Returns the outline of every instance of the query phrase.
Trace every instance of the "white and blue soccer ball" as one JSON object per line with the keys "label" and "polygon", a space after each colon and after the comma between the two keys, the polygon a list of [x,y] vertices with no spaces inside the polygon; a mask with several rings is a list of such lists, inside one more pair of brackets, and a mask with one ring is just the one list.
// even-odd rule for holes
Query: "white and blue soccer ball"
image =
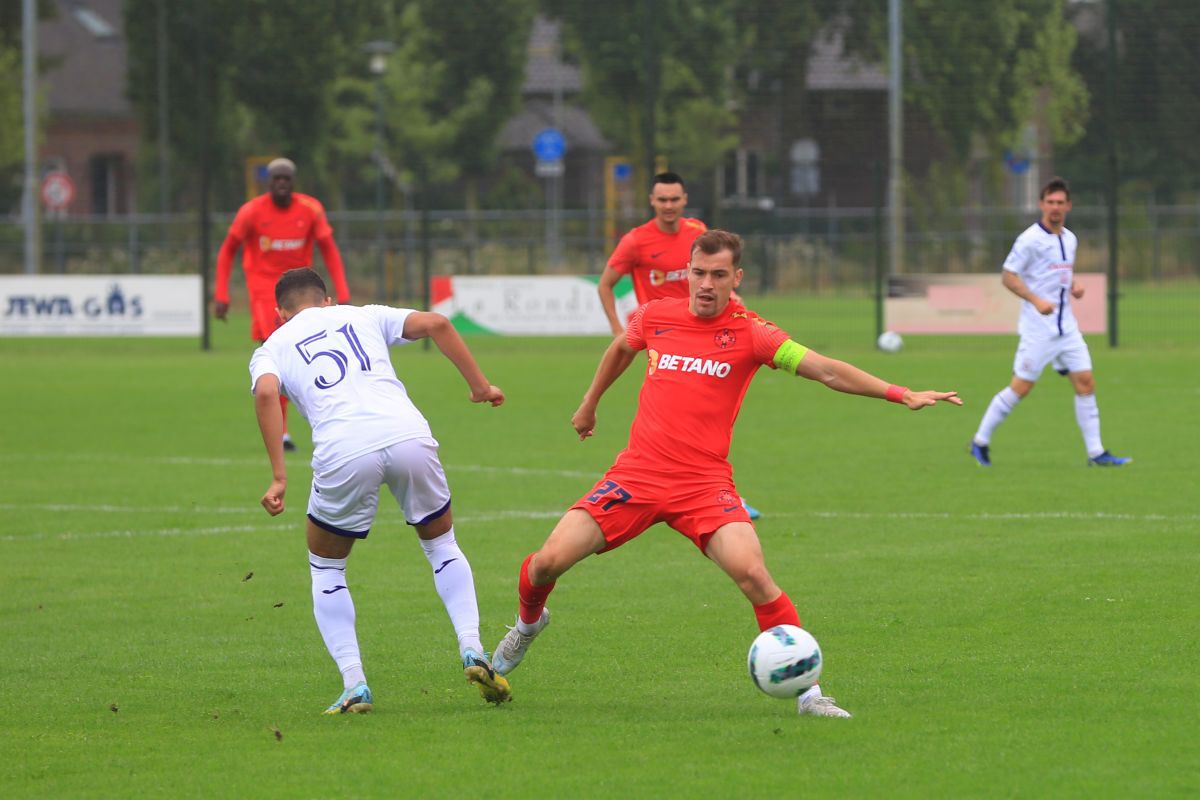
{"label": "white and blue soccer ball", "polygon": [[749,673],[755,685],[766,694],[778,698],[795,698],[816,684],[821,674],[823,660],[820,648],[814,637],[802,628],[791,625],[778,625],[761,632],[751,645],[748,656]]}
{"label": "white and blue soccer ball", "polygon": [[903,340],[900,334],[894,331],[885,331],[877,338],[877,347],[881,350],[888,353],[895,353],[900,351],[903,345]]}

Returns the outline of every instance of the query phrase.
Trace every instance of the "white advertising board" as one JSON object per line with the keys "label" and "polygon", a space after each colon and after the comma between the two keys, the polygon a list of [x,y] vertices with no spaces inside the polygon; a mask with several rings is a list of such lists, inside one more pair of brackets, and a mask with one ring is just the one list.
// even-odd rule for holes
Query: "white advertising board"
{"label": "white advertising board", "polygon": [[[437,276],[432,281],[433,310],[451,319],[460,332],[506,335],[612,335],[597,293],[597,278],[573,276]],[[638,305],[629,278],[623,278],[615,288],[618,315],[623,323]]]}
{"label": "white advertising board", "polygon": [[201,278],[197,275],[112,275],[68,276],[0,275],[0,336],[198,336],[202,329]]}

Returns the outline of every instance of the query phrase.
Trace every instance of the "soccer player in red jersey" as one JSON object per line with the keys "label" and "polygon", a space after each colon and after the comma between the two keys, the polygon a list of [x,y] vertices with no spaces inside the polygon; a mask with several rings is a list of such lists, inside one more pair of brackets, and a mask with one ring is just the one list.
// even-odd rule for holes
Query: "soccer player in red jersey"
{"label": "soccer player in red jersey", "polygon": [[[224,321],[230,308],[229,283],[234,256],[245,243],[242,262],[252,316],[251,336],[255,341],[264,342],[282,323],[276,311],[275,284],[287,270],[311,266],[314,241],[319,247],[339,303],[348,303],[350,295],[340,254],[322,204],[315,198],[292,190],[296,166],[290,159],[278,158],[268,164],[269,191],[244,204],[239,210],[218,253],[214,299],[214,315]],[[284,417],[283,444],[288,451],[296,449],[286,428],[287,397],[280,396]]]}
{"label": "soccer player in red jersey", "polygon": [[[683,178],[672,172],[662,172],[652,178],[649,200],[654,213],[653,219],[631,230],[622,237],[599,280],[598,291],[602,306],[614,335],[620,335],[623,330],[616,308],[614,286],[625,275],[631,276],[639,306],[655,299],[688,297],[687,269],[694,240],[708,229],[699,219],[682,217],[689,200]],[[743,498],[742,502],[752,520],[760,518],[761,514]]]}
{"label": "soccer player in red jersey", "polygon": [[[916,391],[892,385],[849,364],[820,355],[791,340],[787,333],[755,314],[730,295],[742,279],[740,236],[714,229],[695,239],[688,272],[690,298],[652,301],[633,313],[627,330],[609,345],[571,423],[582,441],[593,434],[600,397],[645,349],[648,362],[628,445],[602,479],[564,514],[539,551],[526,557],[519,571],[519,618],[497,647],[491,664],[505,676],[519,665],[532,641],[550,622],[545,603],[558,578],[585,557],[617,548],[662,521],[685,536],[735,582],[752,605],[760,631],[782,624],[801,625],[796,608],[768,572],[756,531],[740,501],[727,458],[735,419],[750,381],[761,364],[812,380],[841,392],[885,399],[918,410],[941,401],[962,405],[956,392]],[[797,699],[800,714],[850,717],[815,685]]]}

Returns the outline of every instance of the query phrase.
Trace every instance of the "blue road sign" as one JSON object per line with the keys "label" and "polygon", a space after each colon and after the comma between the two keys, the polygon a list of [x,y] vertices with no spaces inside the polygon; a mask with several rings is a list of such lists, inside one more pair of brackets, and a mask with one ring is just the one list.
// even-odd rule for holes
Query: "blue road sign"
{"label": "blue road sign", "polygon": [[541,161],[558,161],[564,157],[566,150],[566,142],[562,133],[554,128],[545,128],[538,132],[532,140],[532,150],[537,159]]}
{"label": "blue road sign", "polygon": [[1004,151],[1003,158],[1005,164],[1010,171],[1015,174],[1022,174],[1030,168],[1031,164],[1031,160],[1029,157],[1019,156],[1009,151]]}

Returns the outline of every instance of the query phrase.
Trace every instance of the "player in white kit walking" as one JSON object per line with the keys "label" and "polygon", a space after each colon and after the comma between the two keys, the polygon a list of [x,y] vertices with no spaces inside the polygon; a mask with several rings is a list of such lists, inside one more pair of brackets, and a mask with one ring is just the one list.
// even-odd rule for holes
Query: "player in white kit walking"
{"label": "player in white kit walking", "polygon": [[1023,398],[1029,393],[1047,365],[1053,362],[1056,368],[1065,369],[1075,391],[1075,413],[1087,452],[1089,466],[1123,466],[1133,459],[1110,454],[1102,443],[1091,357],[1071,308],[1070,298],[1082,298],[1084,291],[1072,277],[1078,238],[1065,225],[1065,218],[1071,209],[1070,190],[1065,180],[1056,176],[1040,190],[1041,219],[1018,236],[1003,266],[1002,279],[1005,287],[1022,299],[1019,321],[1019,344],[1015,356],[1011,383],[992,398],[970,446],[970,453],[981,466],[991,466],[990,444],[993,432]]}
{"label": "player in white kit walking", "polygon": [[498,703],[510,699],[509,683],[494,671],[479,638],[479,616],[471,567],[455,540],[448,484],[428,422],[410,400],[390,361],[389,346],[429,337],[460,372],[470,388],[470,401],[501,406],[504,392],[490,384],[452,324],[441,314],[380,306],[332,305],[323,280],[308,268],[288,271],[279,279],[274,294],[283,323],[252,355],[250,369],[257,418],[274,476],[260,503],[272,516],[282,513],[287,485],[279,395],[282,388],[313,428],[313,477],[308,506],[307,538],[315,619],[327,647],[343,676],[344,691],[325,714],[358,713],[372,709],[373,699],[364,674],[355,627],[355,612],[344,571],[354,540],[366,538],[375,518],[381,486],[386,484],[415,530],[432,569],[434,584],[455,629],[465,675],[487,701]]}

